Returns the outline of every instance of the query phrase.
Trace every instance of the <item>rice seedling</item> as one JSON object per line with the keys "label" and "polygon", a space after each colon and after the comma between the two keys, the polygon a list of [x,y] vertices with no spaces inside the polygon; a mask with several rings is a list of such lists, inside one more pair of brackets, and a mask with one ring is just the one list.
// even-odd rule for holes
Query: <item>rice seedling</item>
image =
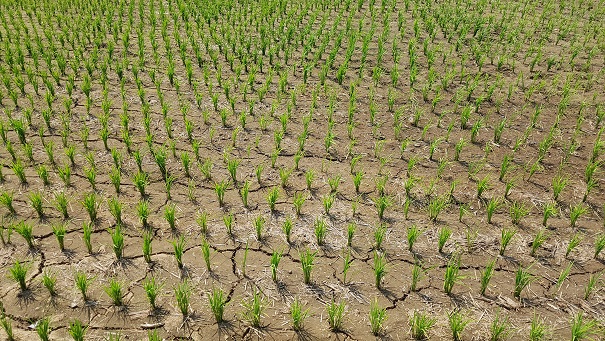
{"label": "rice seedling", "polygon": [[146,195],[145,190],[146,188],[149,184],[149,177],[148,173],[141,171],[137,171],[139,172],[135,173],[132,180],[136,188],[139,192],[141,197],[144,198]]}
{"label": "rice seedling", "polygon": [[259,241],[263,240],[262,239],[262,234],[264,229],[265,219],[263,216],[260,215],[256,217],[255,218],[253,222],[254,228],[256,235],[256,239]]}
{"label": "rice seedling", "polygon": [[485,293],[490,281],[492,276],[493,276],[495,264],[496,264],[496,259],[493,259],[493,260],[489,262],[481,272],[480,287],[480,294],[485,297]]}
{"label": "rice seedling", "polygon": [[2,204],[9,211],[9,215],[16,215],[16,212],[13,205],[13,194],[6,191],[4,191],[0,196],[0,204]]}
{"label": "rice seedling", "polygon": [[347,275],[351,265],[352,261],[351,257],[351,253],[348,247],[344,253],[343,260],[343,284],[345,284],[346,286],[347,280]]}
{"label": "rice seedling", "polygon": [[230,159],[228,160],[227,161],[227,168],[234,184],[237,184],[237,169],[240,164],[240,161],[237,159]]}
{"label": "rice seedling", "polygon": [[54,196],[54,203],[56,208],[62,216],[64,220],[68,219],[69,217],[68,208],[69,202],[64,192],[56,192]]}
{"label": "rice seedling", "polygon": [[489,178],[489,176],[485,176],[485,177],[478,181],[477,184],[477,198],[481,199],[482,197],[482,195],[486,190],[490,189]]}
{"label": "rice seedling", "polygon": [[228,302],[228,298],[223,290],[219,288],[213,288],[211,292],[208,293],[208,298],[210,307],[213,315],[217,324],[223,323],[223,319],[224,311],[225,307]]}
{"label": "rice seedling", "polygon": [[72,322],[71,322],[68,329],[68,332],[73,339],[75,341],[84,341],[86,332],[88,328],[88,327],[84,326],[82,322],[80,320],[76,320]]}
{"label": "rice seedling", "polygon": [[547,220],[551,217],[555,216],[557,212],[556,207],[557,209],[556,203],[552,202],[548,202],[550,203],[546,203],[543,207],[543,218],[542,225],[546,227],[547,225]]}
{"label": "rice seedling", "polygon": [[34,241],[35,243],[35,238],[33,234],[33,225],[30,224],[23,221],[19,221],[16,225],[13,226],[14,231],[18,233],[26,242],[28,246],[28,248],[32,249],[35,248]]}
{"label": "rice seedling", "polygon": [[39,219],[42,220],[44,217],[44,212],[42,198],[42,194],[38,191],[29,194],[29,198],[30,204],[37,214]]}
{"label": "rice seedling", "polygon": [[233,233],[234,217],[233,213],[229,212],[229,214],[224,215],[223,218],[223,222],[226,228],[228,236],[233,237]]}
{"label": "rice seedling", "polygon": [[514,225],[518,225],[521,219],[528,215],[530,213],[530,209],[522,202],[516,201],[514,201],[511,206],[510,209],[510,214],[512,222]]}
{"label": "rice seedling", "polygon": [[47,270],[46,269],[43,273],[42,279],[41,281],[43,285],[48,291],[51,297],[53,297],[57,295],[56,288],[56,283],[57,279],[55,275]]}
{"label": "rice seedling", "polygon": [[342,177],[339,175],[335,175],[329,178],[328,179],[328,184],[330,188],[330,192],[333,193],[337,193],[338,188],[340,184],[342,181]]}
{"label": "rice seedling", "polygon": [[27,178],[25,172],[25,166],[20,159],[17,158],[12,164],[11,168],[19,180],[22,185],[28,184],[27,183]]}
{"label": "rice seedling", "polygon": [[174,288],[175,298],[176,298],[177,306],[183,317],[187,317],[189,313],[189,305],[192,292],[189,283],[186,281],[182,281]]}
{"label": "rice seedling", "polygon": [[211,271],[210,262],[210,245],[206,239],[207,238],[202,238],[202,243],[201,245],[204,262],[206,266],[207,271]]}
{"label": "rice seedling", "polygon": [[528,271],[531,267],[524,268],[520,265],[515,274],[515,282],[514,289],[513,293],[515,298],[520,298],[521,291],[537,278]]}
{"label": "rice seedling", "polygon": [[573,266],[573,262],[571,262],[564,268],[563,268],[555,284],[555,287],[558,291],[565,280],[566,280],[571,272],[572,266]]}
{"label": "rice seedling", "polygon": [[516,185],[516,179],[512,178],[514,179],[510,179],[505,183],[505,187],[504,198],[508,198],[511,191]]}
{"label": "rice seedling", "polygon": [[165,206],[164,213],[164,217],[168,223],[170,228],[170,229],[174,231],[176,227],[176,222],[175,224],[176,219],[175,216],[176,206],[173,204],[169,204]]}
{"label": "rice seedling", "polygon": [[64,240],[66,233],[66,228],[65,224],[61,223],[57,223],[59,224],[53,224],[52,229],[58,243],[60,251],[63,252],[65,249],[64,244]]}
{"label": "rice seedling", "polygon": [[550,333],[548,328],[544,320],[540,319],[537,314],[534,313],[530,327],[530,331],[529,336],[530,341],[537,341],[546,339]]}
{"label": "rice seedling", "polygon": [[35,328],[38,335],[41,341],[47,341],[51,340],[49,335],[51,331],[50,323],[50,319],[49,317],[45,317],[40,320],[37,323]]}
{"label": "rice seedling", "polygon": [[116,227],[112,230],[110,230],[110,234],[112,241],[112,249],[115,255],[117,260],[122,260],[125,246],[124,241],[124,235],[123,233],[120,225],[116,225]]}
{"label": "rice seedling", "polygon": [[271,270],[272,280],[277,283],[277,269],[282,256],[282,252],[280,251],[273,251],[271,258]]}
{"label": "rice seedling", "polygon": [[92,167],[90,168],[84,168],[83,171],[85,176],[89,182],[93,191],[96,191],[96,168]]}
{"label": "rice seedling", "polygon": [[568,182],[568,178],[563,176],[559,174],[553,178],[552,183],[553,193],[553,197],[554,201],[557,201],[561,193],[565,188],[566,187]]}
{"label": "rice seedling", "polygon": [[286,237],[286,242],[289,244],[291,244],[291,235],[293,226],[293,222],[291,218],[287,216],[283,223],[282,227],[282,231],[283,231]]}
{"label": "rice seedling", "polygon": [[582,238],[579,232],[575,234],[574,234],[570,240],[566,249],[565,258],[567,258],[572,251],[581,243],[582,239]]}
{"label": "rice seedling", "polygon": [[70,187],[71,185],[71,168],[69,164],[65,164],[63,167],[59,167],[57,170],[59,176],[64,183],[65,187]]}
{"label": "rice seedling", "polygon": [[116,198],[110,198],[108,201],[108,208],[110,213],[114,218],[116,221],[116,225],[123,225],[122,216],[122,203]]}
{"label": "rice seedling", "polygon": [[536,234],[532,242],[530,256],[535,257],[536,252],[544,243],[548,238],[548,233],[544,230],[539,230]]}
{"label": "rice seedling", "polygon": [[315,220],[314,225],[314,232],[316,239],[317,245],[322,246],[325,244],[325,238],[327,234],[327,224],[324,219],[319,218]]}
{"label": "rice seedling", "polygon": [[514,228],[509,229],[503,228],[501,232],[501,239],[499,252],[500,256],[504,256],[505,251],[509,244],[512,239],[517,232]]}
{"label": "rice seedling", "polygon": [[292,323],[292,327],[294,331],[298,332],[303,330],[305,320],[310,316],[309,309],[305,309],[299,299],[295,298],[293,302],[290,305],[290,310],[289,308],[291,323]]}
{"label": "rice seedling", "polygon": [[375,250],[381,250],[382,248],[382,243],[386,234],[387,228],[385,224],[379,224],[379,225],[374,231],[374,237],[375,247],[374,245]]}
{"label": "rice seedling", "polygon": [[82,203],[88,214],[91,222],[96,222],[97,218],[98,209],[100,205],[100,204],[95,193],[89,193],[87,194],[86,194]]}
{"label": "rice seedling", "polygon": [[589,279],[584,291],[584,300],[588,300],[593,292],[599,288],[597,287],[600,287],[602,283],[601,276],[602,278],[602,273],[593,273],[589,278]]}
{"label": "rice seedling", "polygon": [[374,200],[374,206],[376,206],[376,210],[378,214],[378,219],[382,220],[384,217],[384,212],[387,208],[393,204],[393,203],[390,197],[386,195],[382,195],[380,196]]}
{"label": "rice seedling", "polygon": [[175,258],[176,259],[178,268],[181,269],[183,268],[182,256],[184,255],[186,241],[184,235],[181,235],[180,237],[175,240],[171,241],[171,243],[173,246]]}
{"label": "rice seedling", "polygon": [[501,206],[503,202],[502,198],[496,197],[492,197],[488,202],[487,206],[486,207],[487,217],[487,221],[490,225],[492,223],[492,219],[493,215]]}
{"label": "rice seedling", "polygon": [[594,339],[589,336],[594,336],[601,333],[599,323],[595,320],[585,320],[583,311],[580,311],[572,317],[571,326],[571,341],[578,341],[586,339]]}
{"label": "rice seedling", "polygon": [[311,252],[310,250],[306,249],[305,251],[300,253],[299,256],[303,273],[304,283],[304,284],[308,284],[307,285],[311,283],[311,274],[314,264],[314,260],[317,254],[316,252]]}
{"label": "rice seedling", "polygon": [[459,206],[459,222],[462,222],[463,217],[469,212],[469,205],[465,203]]}
{"label": "rice seedling", "polygon": [[278,187],[274,187],[268,192],[267,197],[267,201],[269,205],[270,210],[273,214],[275,212],[276,208],[277,201],[279,197],[279,191]]}
{"label": "rice seedling", "polygon": [[242,304],[244,308],[244,311],[242,315],[244,320],[245,320],[253,327],[257,328],[261,327],[261,320],[267,303],[265,299],[261,296],[261,292],[255,288],[252,296],[249,301],[244,301]]}
{"label": "rice seedling", "polygon": [[[415,177],[407,178],[402,186],[405,190],[405,197],[408,199],[412,199],[413,194],[412,191],[413,191],[416,184],[420,179]],[[406,204],[408,201],[410,200],[406,200]]]}
{"label": "rice seedling", "polygon": [[326,304],[326,309],[328,316],[328,322],[330,329],[334,332],[338,332],[342,330],[344,321],[346,306],[344,301],[339,301],[341,302],[337,303],[333,300]]}
{"label": "rice seedling", "polygon": [[123,301],[123,284],[115,279],[116,278],[112,278],[111,280],[110,278],[109,284],[105,287],[104,288],[105,293],[109,296],[112,301],[112,304],[116,306],[122,306],[124,302]]}
{"label": "rice seedling", "polygon": [[322,200],[322,205],[324,209],[324,213],[329,216],[330,214],[330,210],[334,203],[336,198],[335,194],[327,194],[323,196],[322,195],[321,202]]}
{"label": "rice seedling", "polygon": [[143,283],[143,288],[145,291],[146,296],[149,302],[151,309],[153,310],[157,309],[157,298],[160,296],[163,285],[154,277],[148,277]]}
{"label": "rice seedling", "polygon": [[159,169],[163,179],[165,180],[168,174],[167,173],[166,163],[167,159],[167,154],[166,150],[164,146],[156,148],[152,148],[152,155],[155,162]]}
{"label": "rice seedling", "polygon": [[407,229],[407,233],[406,237],[408,242],[408,249],[411,253],[412,252],[413,246],[418,239],[422,233],[422,232],[416,225],[412,225]]}
{"label": "rice seedling", "polygon": [[8,320],[6,316],[4,307],[2,303],[0,303],[0,325],[4,331],[6,335],[7,340],[10,341],[14,341],[16,340],[12,327],[12,321]]}
{"label": "rice seedling", "polygon": [[381,335],[385,330],[384,324],[387,318],[386,308],[381,308],[378,304],[377,298],[375,299],[370,307],[369,317],[371,330],[372,334],[376,336]]}
{"label": "rice seedling", "polygon": [[240,191],[240,196],[242,200],[242,203],[245,208],[248,208],[248,198],[250,186],[250,182],[247,180],[245,180],[242,186],[239,191]]}
{"label": "rice seedling", "polygon": [[434,222],[436,222],[438,217],[442,210],[444,210],[449,204],[449,197],[447,196],[441,196],[430,200],[428,205],[429,219]]}
{"label": "rice seedling", "polygon": [[347,246],[350,247],[351,247],[353,238],[356,230],[356,225],[354,222],[350,222],[347,226]]}
{"label": "rice seedling", "polygon": [[171,191],[172,185],[176,180],[176,177],[172,175],[168,175],[165,179],[164,186],[165,184],[166,200],[170,200],[172,199],[171,195]]}
{"label": "rice seedling", "polygon": [[499,175],[499,181],[503,181],[504,176],[507,174],[512,167],[512,161],[513,157],[508,154],[503,157],[503,159],[501,163]]}
{"label": "rice seedling", "polygon": [[418,290],[418,283],[423,276],[425,272],[425,271],[422,267],[418,259],[415,259],[414,266],[413,264],[412,271],[411,280],[410,291],[414,292]]}
{"label": "rice seedling", "polygon": [[451,236],[452,232],[451,228],[444,226],[439,230],[438,237],[438,249],[439,253],[442,253],[445,245]]}
{"label": "rice seedling", "polygon": [[362,171],[358,171],[354,173],[353,178],[353,182],[355,189],[355,191],[358,195],[360,191],[361,180],[362,181],[364,174],[364,172]]}
{"label": "rice seedling", "polygon": [[511,326],[508,320],[508,317],[504,317],[500,316],[500,311],[494,317],[489,329],[490,333],[490,341],[500,341],[505,339],[509,336],[512,331]]}
{"label": "rice seedling", "polygon": [[375,184],[376,186],[376,192],[377,190],[379,196],[385,196],[385,191],[387,184],[388,179],[388,175],[386,175],[376,178]]}
{"label": "rice seedling", "polygon": [[436,324],[436,319],[431,317],[427,314],[415,310],[413,315],[410,319],[411,332],[413,339],[421,340],[428,339],[430,330]]}
{"label": "rice seedling", "polygon": [[[4,226],[0,225],[0,239],[2,243],[3,247],[9,244],[11,244],[11,237],[14,230],[14,225],[12,224],[7,224],[7,226]],[[5,230],[6,232],[6,237],[5,234]]]}
{"label": "rice seedling", "polygon": [[312,188],[313,182],[315,178],[315,173],[313,169],[309,169],[305,172],[305,176],[306,186],[308,191],[312,191]]}
{"label": "rice seedling", "polygon": [[374,264],[373,268],[375,277],[375,284],[377,289],[381,289],[382,281],[387,272],[386,267],[386,263],[387,263],[385,255],[375,251],[374,254]]}
{"label": "rice seedling", "polygon": [[443,287],[446,294],[450,295],[454,285],[465,277],[459,274],[460,264],[460,256],[455,254],[449,261],[445,270],[444,279],[444,283]]}
{"label": "rice seedling", "polygon": [[597,237],[596,236],[594,247],[595,253],[594,251],[594,256],[593,258],[597,259],[602,251],[604,248],[605,250],[605,234],[602,234]]}
{"label": "rice seedling", "polygon": [[45,165],[39,165],[36,169],[36,171],[42,182],[44,186],[48,186],[50,185],[49,174],[47,169]]}
{"label": "rice seedling", "polygon": [[16,281],[19,285],[21,292],[25,291],[29,288],[27,286],[26,279],[27,273],[31,265],[26,263],[21,263],[17,260],[9,269],[10,278]]}
{"label": "rice seedling", "polygon": [[294,194],[293,203],[295,209],[296,215],[296,216],[300,216],[301,215],[302,207],[305,201],[306,201],[306,197],[304,193],[302,192],[297,192]]}
{"label": "rice seedling", "polygon": [[92,247],[91,238],[93,230],[92,225],[92,223],[88,222],[84,222],[82,227],[83,231],[83,240],[86,247],[88,253],[92,255]]}
{"label": "rice seedling", "polygon": [[271,168],[275,169],[276,167],[276,162],[278,157],[281,152],[281,149],[277,148],[275,148],[271,154],[270,157]]}
{"label": "rice seedling", "polygon": [[222,207],[224,206],[224,196],[229,183],[227,181],[223,180],[215,183],[214,188],[215,192],[217,195],[219,206]]}
{"label": "rice seedling", "polygon": [[569,208],[571,209],[570,210],[570,223],[572,228],[577,226],[576,225],[577,221],[578,220],[580,216],[584,215],[587,211],[586,205],[585,207],[583,203],[579,203]]}
{"label": "rice seedling", "polygon": [[89,278],[85,273],[81,271],[77,271],[74,276],[76,288],[80,291],[81,295],[82,295],[83,301],[87,302],[88,300],[88,294],[87,296],[88,289],[92,283],[93,279],[94,278]]}
{"label": "rice seedling", "polygon": [[196,222],[200,228],[200,233],[205,237],[208,233],[208,216],[209,216],[207,212],[199,212],[196,218]]}
{"label": "rice seedling", "polygon": [[286,189],[288,186],[288,180],[294,169],[292,168],[281,168],[279,171],[280,183],[282,188]]}
{"label": "rice seedling", "polygon": [[461,310],[457,309],[449,313],[448,314],[448,320],[451,332],[452,332],[452,337],[454,341],[458,341],[462,339],[462,334],[467,325],[472,321],[466,317]]}
{"label": "rice seedling", "polygon": [[150,214],[149,207],[149,202],[146,200],[140,200],[137,204],[136,208],[139,219],[142,222],[143,228],[148,228],[149,226],[148,222],[148,218]]}

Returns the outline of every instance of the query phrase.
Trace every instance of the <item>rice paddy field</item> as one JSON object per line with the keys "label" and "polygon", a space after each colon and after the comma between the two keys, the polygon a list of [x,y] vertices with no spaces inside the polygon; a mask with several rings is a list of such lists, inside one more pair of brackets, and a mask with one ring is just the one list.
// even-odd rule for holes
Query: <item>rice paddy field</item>
{"label": "rice paddy field", "polygon": [[605,204],[603,187],[605,152],[605,5],[603,1],[427,0],[144,0],[5,0],[0,5],[0,338],[11,340],[385,340],[598,340],[604,337]]}

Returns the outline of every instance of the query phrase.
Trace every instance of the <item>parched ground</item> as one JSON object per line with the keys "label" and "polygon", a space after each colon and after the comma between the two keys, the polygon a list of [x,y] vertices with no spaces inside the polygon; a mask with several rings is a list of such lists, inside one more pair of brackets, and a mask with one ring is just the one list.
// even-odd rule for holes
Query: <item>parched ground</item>
{"label": "parched ground", "polygon": [[[490,340],[495,321],[501,321],[508,339],[528,339],[533,326],[546,325],[546,337],[569,340],[574,317],[602,323],[604,314],[602,283],[604,235],[603,150],[605,33],[602,29],[605,7],[598,1],[315,1],[53,1],[4,1],[0,5],[0,105],[2,233],[0,291],[4,325],[11,324],[16,339],[35,338],[40,319],[50,318],[50,339],[68,339],[70,323],[79,319],[87,328],[86,339],[146,339],[154,333],[163,339],[371,339],[370,308],[386,309],[386,317],[377,339],[412,339],[411,317],[417,312],[435,320],[428,338],[451,339],[448,315],[459,310],[468,321],[462,340]],[[216,324],[207,299],[212,289],[223,289],[227,300],[224,322]],[[326,307],[333,302],[346,304],[341,331],[330,331]],[[309,311],[302,331],[293,331],[289,308],[296,299]],[[261,326],[251,326],[246,309],[255,292],[261,293]],[[156,310],[151,308],[142,284],[151,278],[162,284]],[[307,251],[315,255],[309,284],[304,283],[300,256]],[[112,279],[122,284],[122,305],[116,306],[106,292]],[[183,316],[174,292],[186,282],[191,296]],[[520,268],[529,272],[530,284],[515,298],[515,277]],[[17,261],[27,267],[25,291],[10,274]],[[75,285],[75,273],[84,273],[91,280],[86,301]],[[443,289],[447,268],[460,268],[450,294]],[[494,272],[484,294],[480,294],[482,272],[494,260]],[[150,263],[143,257],[144,234],[153,238]],[[116,229],[124,236],[123,257],[115,255]],[[182,267],[176,266],[175,245],[184,240]],[[517,232],[501,254],[502,231]],[[33,227],[32,247],[21,234],[24,225]],[[280,251],[282,256],[272,279],[271,255]],[[55,232],[65,225],[64,250],[60,249]],[[439,252],[439,235],[450,228],[452,234]],[[43,286],[43,278],[56,280],[54,296]],[[92,227],[90,253],[83,234],[87,223]],[[143,193],[135,185],[135,176],[147,175]],[[118,222],[110,201],[122,208],[122,223]],[[375,274],[381,260],[385,265],[384,277],[377,281]],[[58,207],[61,196],[66,197],[67,218]],[[287,221],[293,223],[289,243],[283,230]],[[149,213],[144,225],[140,208],[146,203]],[[84,201],[98,214],[93,222]],[[209,246],[209,269],[202,248]],[[420,235],[409,245],[414,226]],[[264,220],[259,236],[254,221]],[[603,334],[596,327],[589,334],[600,338]],[[174,228],[166,217],[174,210]],[[271,210],[270,193],[277,193]],[[218,194],[225,185],[222,205]],[[413,289],[413,268],[418,276]],[[40,217],[34,206],[40,200]]]}

